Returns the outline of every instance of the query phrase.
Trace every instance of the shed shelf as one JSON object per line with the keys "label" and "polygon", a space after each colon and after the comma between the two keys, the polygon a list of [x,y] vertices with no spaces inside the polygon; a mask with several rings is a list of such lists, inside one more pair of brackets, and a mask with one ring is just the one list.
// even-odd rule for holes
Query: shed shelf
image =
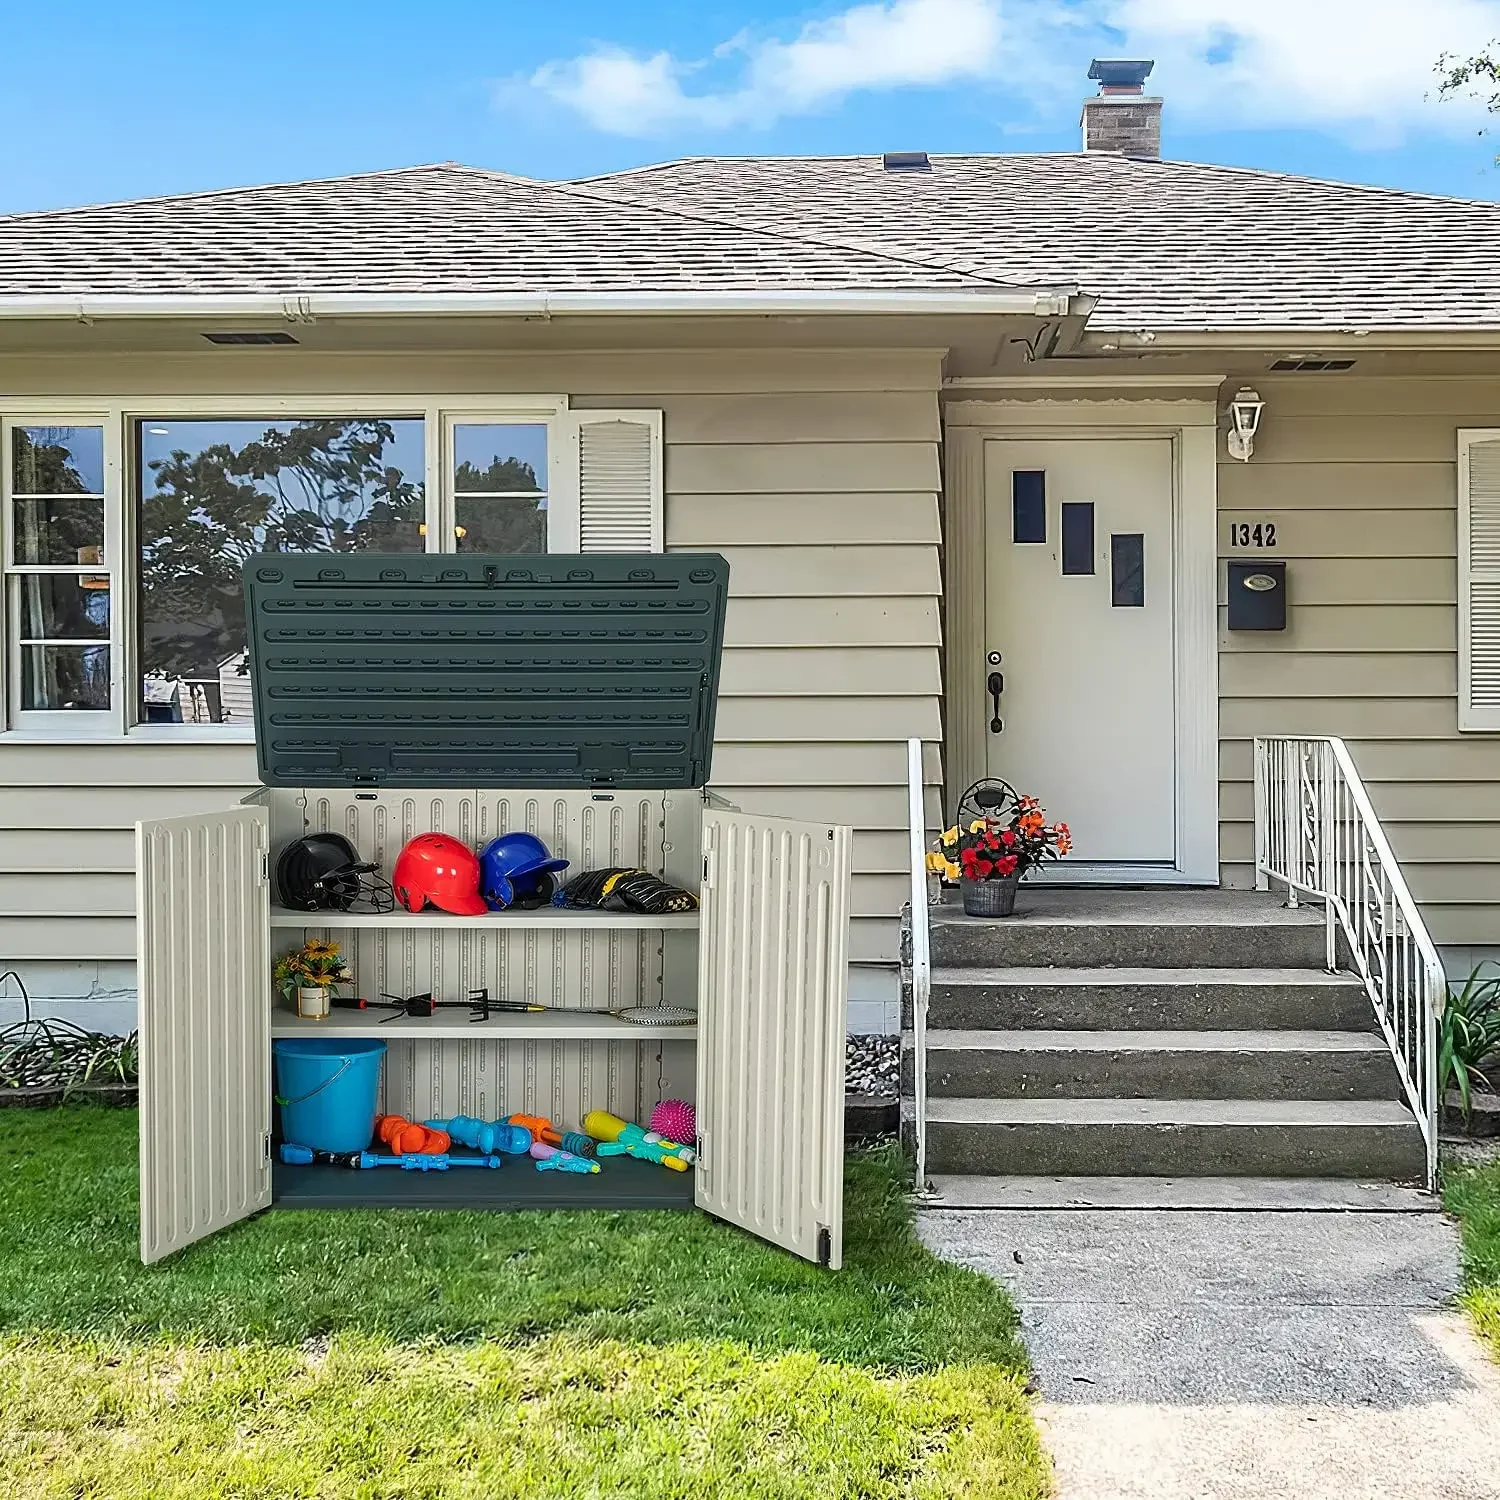
{"label": "shed shelf", "polygon": [[273,1038],[308,1036],[331,1037],[377,1037],[389,1040],[540,1040],[649,1042],[656,1041],[695,1041],[698,1025],[646,1026],[603,1015],[568,1015],[557,1012],[497,1015],[481,1022],[470,1022],[462,1010],[431,1017],[398,1017],[382,1023],[380,1011],[337,1011],[325,1020],[304,1020],[284,1010],[272,1011],[271,1034]]}
{"label": "shed shelf", "polygon": [[336,912],[306,912],[273,905],[270,910],[270,925],[273,929],[342,930],[361,928],[396,930],[411,928],[454,928],[472,931],[536,928],[563,931],[618,929],[641,931],[694,930],[700,925],[698,911],[654,916],[632,913],[546,907],[531,911],[516,910],[484,916],[462,916],[429,910],[416,914],[399,911],[383,914],[356,914]]}

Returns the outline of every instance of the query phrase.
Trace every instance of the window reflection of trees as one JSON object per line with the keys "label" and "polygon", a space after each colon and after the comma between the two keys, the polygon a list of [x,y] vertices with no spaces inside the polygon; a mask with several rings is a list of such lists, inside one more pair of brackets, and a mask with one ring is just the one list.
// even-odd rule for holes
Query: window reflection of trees
{"label": "window reflection of trees", "polygon": [[[421,460],[421,419],[319,418],[255,426],[255,435],[237,444],[234,431],[253,424],[227,419],[170,423],[173,436],[199,437],[142,464],[139,523],[140,606],[146,719],[159,721],[212,720],[247,718],[247,640],[240,572],[244,559],[258,552],[422,551],[425,502]],[[388,451],[399,444],[402,451],[416,451],[415,478],[392,462]]]}

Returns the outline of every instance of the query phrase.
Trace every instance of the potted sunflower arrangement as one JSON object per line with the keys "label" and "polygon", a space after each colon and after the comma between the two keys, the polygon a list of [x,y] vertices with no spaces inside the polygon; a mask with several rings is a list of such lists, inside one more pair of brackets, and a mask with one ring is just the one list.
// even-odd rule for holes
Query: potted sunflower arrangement
{"label": "potted sunflower arrangement", "polygon": [[314,940],[303,943],[302,948],[278,957],[273,968],[273,979],[284,1000],[293,1005],[300,1019],[324,1019],[330,1015],[332,986],[353,981],[353,974],[344,961],[338,944]]}
{"label": "potted sunflower arrangement", "polygon": [[968,795],[961,801],[959,821],[943,833],[928,860],[928,869],[959,887],[966,915],[1001,917],[1012,915],[1018,885],[1028,872],[1047,861],[1067,856],[1073,844],[1067,823],[1048,823],[1038,798],[1013,794],[1005,797],[980,798],[980,815],[966,818]]}

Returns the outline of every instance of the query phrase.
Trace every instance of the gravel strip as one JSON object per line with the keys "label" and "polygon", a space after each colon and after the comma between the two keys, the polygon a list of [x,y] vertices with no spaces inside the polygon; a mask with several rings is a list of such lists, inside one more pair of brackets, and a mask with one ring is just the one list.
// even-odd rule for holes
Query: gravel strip
{"label": "gravel strip", "polygon": [[899,1091],[900,1037],[893,1035],[866,1035],[848,1037],[846,1056],[846,1094],[896,1098]]}

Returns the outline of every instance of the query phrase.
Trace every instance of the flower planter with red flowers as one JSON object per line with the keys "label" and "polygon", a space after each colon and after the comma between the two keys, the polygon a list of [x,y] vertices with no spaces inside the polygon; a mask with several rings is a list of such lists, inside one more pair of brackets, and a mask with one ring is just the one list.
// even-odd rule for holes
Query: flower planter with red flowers
{"label": "flower planter with red flowers", "polygon": [[1012,915],[1018,885],[1028,872],[1045,862],[1065,856],[1071,849],[1071,835],[1066,823],[1048,824],[1037,798],[1018,796],[1008,814],[1001,808],[996,815],[973,819],[966,827],[946,830],[929,865],[960,885],[965,914],[992,917]]}

